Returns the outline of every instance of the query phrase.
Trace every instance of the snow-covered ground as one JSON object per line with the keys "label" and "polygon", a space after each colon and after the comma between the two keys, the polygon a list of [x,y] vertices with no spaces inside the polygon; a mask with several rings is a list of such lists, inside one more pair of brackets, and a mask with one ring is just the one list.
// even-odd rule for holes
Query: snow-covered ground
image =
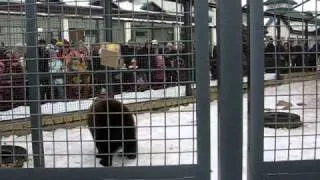
{"label": "snow-covered ground", "polygon": [[[296,129],[278,129],[264,128],[265,134],[265,150],[264,157],[265,161],[273,161],[309,159],[320,159],[320,139],[318,133],[320,108],[318,108],[320,95],[317,95],[320,86],[320,82],[312,81],[293,83],[289,85],[283,85],[276,87],[270,87],[265,89],[265,106],[266,110],[288,111],[299,114],[304,122],[304,126]],[[189,104],[191,105],[172,108],[167,112],[137,114],[136,120],[138,128],[138,138],[139,142],[138,157],[136,160],[129,160],[118,157],[114,157],[114,166],[129,166],[185,164],[191,164],[196,163],[196,131],[195,127],[196,123],[195,104]],[[86,126],[70,129],[59,129],[49,132],[44,132],[44,146],[46,167],[102,167],[99,163],[99,159],[94,158],[95,149],[89,130]],[[211,117],[212,167],[213,171],[212,176],[212,180],[217,180],[217,101],[211,102]],[[28,162],[23,167],[28,168],[33,166],[32,156],[31,135],[16,137],[18,136],[2,137],[1,144],[15,144],[27,148],[30,157]],[[247,96],[245,93],[243,101],[244,137],[246,137],[247,129]],[[244,138],[243,155],[244,164],[243,168],[244,172],[243,176],[246,177],[246,149],[247,139]],[[276,106],[280,100],[292,103],[289,110],[286,105]]]}
{"label": "snow-covered ground", "polygon": [[[125,103],[134,103],[144,101],[154,100],[164,98],[171,98],[185,96],[185,86],[177,86],[175,87],[170,87],[165,89],[153,90],[149,90],[142,92],[126,92],[121,94],[115,95],[115,99],[117,99]],[[48,103],[41,105],[41,113],[46,115],[53,114],[69,112],[88,109],[92,103],[94,99],[89,99],[87,100],[77,100],[70,102],[64,102]],[[26,118],[30,116],[30,108],[27,106],[20,106],[11,110],[0,112],[0,121],[7,120],[22,118]],[[265,74],[265,80],[271,80],[275,79],[275,74],[269,73],[271,74]],[[210,81],[210,86],[217,86],[217,80]],[[247,78],[245,76],[242,81],[247,82]]]}
{"label": "snow-covered ground", "polygon": [[[276,130],[268,128],[265,128],[265,161],[284,160],[295,160],[320,158],[320,139],[319,132],[320,124],[319,119],[320,107],[320,82],[312,81],[295,83],[289,85],[284,85],[277,87],[267,88],[265,92],[265,108],[274,109],[277,102],[281,100],[292,103],[292,107],[288,110],[288,107],[282,106],[277,106],[278,111],[291,112],[300,115],[304,123],[304,126],[300,128],[291,130],[281,129]],[[277,149],[276,153],[273,149]]]}

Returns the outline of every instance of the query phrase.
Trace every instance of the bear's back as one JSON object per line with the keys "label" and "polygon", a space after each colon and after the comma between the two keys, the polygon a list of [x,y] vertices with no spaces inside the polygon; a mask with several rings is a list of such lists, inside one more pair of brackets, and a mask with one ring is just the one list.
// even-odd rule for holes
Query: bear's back
{"label": "bear's back", "polygon": [[108,114],[109,116],[109,126],[122,126],[127,124],[132,125],[133,121],[133,118],[127,107],[117,100],[111,99],[107,100],[99,100],[95,102],[94,103],[90,108],[89,110],[88,119],[89,126],[107,126],[108,124]]}

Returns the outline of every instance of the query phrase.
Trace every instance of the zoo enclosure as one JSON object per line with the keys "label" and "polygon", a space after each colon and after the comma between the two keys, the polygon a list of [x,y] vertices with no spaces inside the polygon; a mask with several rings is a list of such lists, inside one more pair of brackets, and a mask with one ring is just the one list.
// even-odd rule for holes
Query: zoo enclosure
{"label": "zoo enclosure", "polygon": [[[32,130],[33,137],[2,137],[2,143],[21,145],[25,144],[29,157],[34,159],[23,166],[27,169],[1,169],[2,174],[8,177],[24,177],[35,170],[34,176],[47,178],[48,173],[63,176],[86,178],[98,174],[102,178],[189,178],[209,179],[209,158],[210,152],[209,121],[203,121],[209,118],[208,72],[207,51],[213,49],[207,47],[208,33],[211,41],[216,38],[206,21],[208,4],[203,2],[195,2],[195,10],[180,2],[174,2],[170,5],[163,2],[144,6],[119,2],[109,4],[103,1],[93,6],[83,5],[84,1],[74,1],[73,5],[53,2],[28,2],[24,3],[5,2],[0,6],[4,15],[2,19],[10,25],[4,25],[2,37],[6,47],[15,48],[14,53],[7,51],[5,59],[15,60],[1,80],[7,84],[1,86],[2,90],[1,108],[5,108],[2,120],[19,119],[12,124],[32,120],[32,127],[23,127],[19,130]],[[301,16],[297,17],[298,12],[289,12],[288,4],[284,10],[274,9],[264,12],[262,1],[249,1],[247,7],[242,8],[239,1],[217,1],[217,32],[219,81],[219,136],[220,141],[219,158],[219,176],[223,179],[234,179],[242,176],[242,148],[246,141],[242,139],[242,125],[242,110],[247,107],[242,105],[242,74],[243,62],[249,62],[244,74],[249,76],[248,81],[249,98],[248,102],[249,128],[248,176],[253,179],[269,178],[269,179],[317,177],[317,158],[318,92],[318,82],[304,79],[297,85],[293,76],[296,70],[303,75],[314,73],[317,67],[317,61],[302,63],[307,58],[318,58],[317,44],[312,51],[302,50],[298,52],[291,50],[284,51],[274,46],[272,51],[265,52],[263,43],[264,31],[263,27],[267,26],[267,37],[276,44],[281,41],[287,41],[290,45],[293,34],[300,40],[304,41],[303,45],[313,47],[313,37],[317,38],[317,2],[313,2],[315,8],[312,17]],[[137,153],[147,158],[129,163],[125,160],[117,160],[119,167],[102,169],[93,163],[89,165],[84,163],[96,154],[92,149],[88,150],[84,146],[92,146],[92,140],[82,134],[89,133],[83,125],[85,118],[75,118],[85,116],[88,105],[85,101],[101,95],[106,95],[125,101],[132,102],[137,118],[141,147],[151,147],[146,151]],[[176,65],[166,69],[158,67],[131,70],[102,68],[92,61],[100,55],[96,48],[109,40],[118,43],[126,43],[133,48],[134,54],[140,47],[139,43],[149,41],[153,45],[170,42],[178,47],[183,45],[187,52],[174,51]],[[55,37],[59,39],[69,39],[69,41],[59,41],[57,45],[78,49],[80,55],[84,51],[91,61],[92,69],[85,73],[77,72],[70,80],[66,76],[75,74],[63,71],[63,81],[77,80],[73,83],[59,84],[52,84],[54,77],[51,72],[39,72],[37,64],[48,58],[40,56],[37,52],[45,43],[39,39],[46,40],[45,45]],[[284,111],[299,114],[304,124],[299,130],[291,129],[287,131],[276,129],[271,134],[269,129],[264,127],[263,117],[264,111]],[[287,88],[277,87],[264,93],[264,72],[275,73],[280,77],[287,77]],[[47,115],[54,125],[56,117],[65,122],[60,128],[65,132],[53,131],[41,126],[39,119],[44,119]],[[145,82],[129,81],[126,72],[146,72]],[[167,55],[169,52],[150,54],[149,50],[137,55],[137,59],[147,59],[148,63],[156,54]],[[197,99],[197,109],[194,105],[181,108],[186,96]],[[279,99],[287,103],[286,109],[281,109],[275,104],[269,105],[264,102],[271,98],[277,104]],[[73,119],[83,122],[78,126],[70,130],[66,129]],[[156,111],[152,108],[158,98],[166,104]],[[17,64],[17,57],[23,57],[27,71]],[[248,36],[242,36],[240,28],[246,21]],[[82,84],[76,81],[83,78],[87,72],[92,78]],[[134,103],[140,100],[153,100],[149,103],[141,103],[143,107],[136,107]],[[53,90],[64,86],[64,90],[60,98]],[[152,72],[167,72],[171,70],[175,73],[160,73],[162,78],[157,79]],[[302,102],[302,106],[292,106],[296,97]],[[178,105],[177,109],[166,111],[170,103]],[[170,128],[175,128],[179,135],[169,136]],[[53,163],[48,167],[37,172],[37,167],[46,166],[48,161]],[[243,47],[247,46],[247,59],[243,59]],[[56,147],[48,148],[48,144],[66,148],[61,152]],[[67,167],[81,167],[72,171],[64,172]],[[160,9],[168,6],[176,8],[164,12]],[[131,88],[133,97],[122,93]],[[270,17],[271,21],[263,25],[264,17]],[[180,144],[170,153],[171,144]],[[174,95],[170,94],[169,86],[175,87]],[[50,76],[50,84],[41,78]],[[292,30],[292,27],[303,27],[300,31]],[[191,132],[188,136],[181,135],[182,131]],[[89,52],[85,51],[88,44],[93,48]],[[62,134],[66,135],[65,139],[55,139]],[[132,53],[125,50],[124,59]],[[283,82],[279,79],[273,82],[279,85]],[[199,27],[195,32],[192,21]],[[178,120],[175,124],[169,121],[170,118]],[[47,105],[51,111],[42,112]],[[288,23],[292,22],[290,30],[286,29]],[[168,158],[172,153],[179,158]],[[287,1],[294,7],[300,5]],[[182,7],[191,11],[179,11]],[[111,8],[113,13],[104,13]],[[302,146],[291,146],[292,142]],[[300,154],[298,158],[289,154]],[[140,94],[136,91],[143,91],[147,94]],[[187,156],[188,162],[181,162]],[[170,99],[180,99],[172,103]],[[154,133],[164,135],[154,137]],[[79,140],[70,136],[80,136]],[[187,130],[183,127],[188,127],[195,130]],[[304,158],[307,152],[312,155]],[[301,170],[302,165],[309,169]],[[136,21],[128,23],[129,18]],[[314,36],[310,31],[315,28]],[[289,152],[284,156],[280,156],[284,152]],[[315,91],[308,91],[311,86]],[[184,113],[193,118],[186,118]],[[60,166],[66,161],[67,166]],[[139,167],[122,167],[134,165]],[[163,118],[154,115],[159,113]],[[210,8],[215,7],[209,2]],[[248,40],[246,45],[242,40]],[[308,102],[311,98],[317,100]],[[312,115],[306,115],[310,110]],[[193,142],[183,146],[188,141]],[[194,11],[195,17],[190,16]],[[287,39],[280,38],[287,35]],[[114,74],[114,78],[107,78]],[[314,142],[310,143],[310,136]],[[184,119],[191,120],[185,123]],[[63,157],[67,160],[58,159]]]}
{"label": "zoo enclosure", "polygon": [[[15,166],[24,168],[1,169],[3,177],[14,179],[22,177],[35,178],[48,178],[49,173],[53,179],[80,177],[84,179],[129,178],[194,178],[207,179],[210,175],[208,157],[210,153],[206,144],[210,140],[201,135],[209,136],[209,110],[203,107],[198,110],[198,119],[208,119],[204,123],[198,124],[195,119],[195,105],[167,112],[167,107],[156,111],[151,105],[157,100],[175,99],[177,105],[182,104],[185,96],[195,99],[202,103],[209,101],[207,92],[208,86],[205,80],[209,78],[207,73],[208,49],[207,34],[194,27],[206,25],[202,20],[207,20],[208,3],[167,1],[149,2],[135,4],[130,1],[71,1],[59,2],[26,0],[25,2],[4,2],[0,5],[3,23],[1,38],[2,42],[1,79],[1,120],[6,121],[16,130],[27,132],[27,136],[2,136],[2,163],[10,167]],[[145,102],[146,107],[130,109],[135,114],[139,148],[136,160],[128,163],[124,157],[119,159],[114,153],[116,167],[101,169],[101,165],[91,136],[86,126],[86,116],[88,108],[96,98],[114,98],[125,104]],[[49,130],[51,125],[56,125],[57,119],[64,121],[59,127],[64,133]],[[27,152],[15,152],[15,146],[24,147]],[[195,70],[195,59],[205,59]],[[13,127],[24,122],[30,122],[30,126]],[[203,81],[195,86],[195,74]],[[48,127],[44,120],[47,115],[52,122]],[[78,126],[73,126],[75,117],[80,117]],[[190,115],[186,121],[182,118],[185,114]],[[203,49],[202,53],[195,53],[199,49]],[[5,150],[13,145],[10,151]],[[169,5],[172,9],[164,9]],[[124,144],[128,139],[122,139]],[[204,154],[198,154],[199,149]]]}

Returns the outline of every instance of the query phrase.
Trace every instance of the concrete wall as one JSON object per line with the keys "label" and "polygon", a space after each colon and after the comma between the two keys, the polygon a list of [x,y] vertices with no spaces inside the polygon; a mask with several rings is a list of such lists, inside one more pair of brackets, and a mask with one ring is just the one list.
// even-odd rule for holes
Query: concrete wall
{"label": "concrete wall", "polygon": [[[158,40],[158,42],[166,42],[170,41],[173,42],[175,38],[175,31],[177,36],[180,31],[176,29],[176,32],[175,30],[175,26],[177,25],[171,24],[165,24],[151,23],[135,22],[131,22],[130,29],[127,29],[127,33],[131,33],[131,37],[133,41],[140,43],[144,43],[153,39],[154,39]],[[176,37],[176,40],[180,38]]]}
{"label": "concrete wall", "polygon": [[25,18],[22,16],[14,15],[16,16],[10,15],[11,16],[4,15],[0,15],[0,42],[4,42],[6,46],[13,46],[13,45],[18,43],[22,43],[25,35],[24,33],[25,31]]}

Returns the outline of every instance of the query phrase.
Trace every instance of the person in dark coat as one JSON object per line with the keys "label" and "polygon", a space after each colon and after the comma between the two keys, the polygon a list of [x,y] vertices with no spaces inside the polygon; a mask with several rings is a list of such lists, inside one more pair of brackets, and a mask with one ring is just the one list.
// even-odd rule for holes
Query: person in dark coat
{"label": "person in dark coat", "polygon": [[139,76],[142,76],[144,80],[145,78],[147,82],[149,82],[151,81],[151,77],[150,71],[154,61],[154,56],[150,56],[151,52],[152,52],[151,45],[151,44],[147,42],[146,44],[145,42],[145,46],[138,50],[136,59],[137,61],[137,65],[140,71],[139,72]]}
{"label": "person in dark coat", "polygon": [[273,39],[271,38],[268,42],[266,46],[264,51],[265,53],[265,63],[266,73],[271,73],[275,72],[275,68],[274,70],[275,64],[275,51],[276,51],[275,47],[273,43]]}
{"label": "person in dark coat", "polygon": [[102,90],[106,85],[106,71],[105,73],[106,68],[105,66],[101,64],[101,60],[99,52],[99,46],[92,45],[92,58],[89,59],[88,66],[88,70],[91,71],[93,78],[94,90],[92,94],[93,94],[93,97],[95,97],[101,94]]}
{"label": "person in dark coat", "polygon": [[177,51],[174,47],[172,43],[168,43],[165,50],[165,57],[166,75],[166,81],[171,83],[167,85],[173,86],[175,83],[177,83],[177,72],[175,68],[174,63],[177,58]]}
{"label": "person in dark coat", "polygon": [[121,54],[124,64],[123,66],[122,64],[120,65],[124,68],[122,69],[126,69],[129,71],[122,71],[122,82],[126,84],[124,84],[122,85],[123,89],[121,90],[126,91],[134,91],[135,83],[134,83],[136,78],[135,74],[136,74],[134,69],[136,69],[137,68],[132,68],[132,62],[135,61],[135,49],[132,43],[127,44],[129,45],[125,45],[121,46]]}
{"label": "person in dark coat", "polygon": [[129,66],[132,60],[135,56],[134,47],[132,46],[127,45],[123,45],[122,47],[121,45],[121,53],[122,57],[124,60],[124,62],[127,68]]}
{"label": "person in dark coat", "polygon": [[302,59],[303,47],[300,45],[299,44],[295,45],[292,49],[293,54],[292,57],[292,66],[295,67],[291,70],[294,72],[298,72],[302,71],[302,66],[303,64]]}
{"label": "person in dark coat", "polygon": [[[178,47],[178,52],[179,56],[177,56],[177,58],[175,62],[175,67],[178,68],[192,68],[192,56],[195,55],[191,53],[193,52],[188,52],[188,51],[187,47],[183,44]],[[178,74],[177,80],[180,83],[190,80],[191,81],[191,79],[189,79],[189,76],[192,74],[192,70],[190,69],[186,70],[180,69],[177,70]]]}
{"label": "person in dark coat", "polygon": [[[38,61],[39,59],[38,68],[39,72],[40,88],[40,96],[41,100],[50,100],[52,95],[51,88],[50,78],[49,71],[49,55],[47,51],[46,50],[46,41],[44,40],[39,40],[38,45]],[[42,101],[42,103],[45,103],[45,101]]]}
{"label": "person in dark coat", "polygon": [[313,70],[316,70],[317,62],[317,58],[319,55],[320,48],[320,44],[319,43],[315,43],[317,44],[314,44],[310,50],[309,49],[308,64],[306,65],[313,67],[309,69]]}
{"label": "person in dark coat", "polygon": [[211,80],[213,80],[217,79],[217,46],[214,46],[213,48],[212,57],[211,55],[209,56],[210,60],[209,62],[210,64],[210,70],[211,76]]}
{"label": "person in dark coat", "polygon": [[277,56],[276,54],[277,60],[276,58],[277,67],[276,69],[278,73],[282,73],[285,72],[285,66],[286,62],[285,55],[285,49],[281,41],[278,41],[276,47],[276,52]]}

